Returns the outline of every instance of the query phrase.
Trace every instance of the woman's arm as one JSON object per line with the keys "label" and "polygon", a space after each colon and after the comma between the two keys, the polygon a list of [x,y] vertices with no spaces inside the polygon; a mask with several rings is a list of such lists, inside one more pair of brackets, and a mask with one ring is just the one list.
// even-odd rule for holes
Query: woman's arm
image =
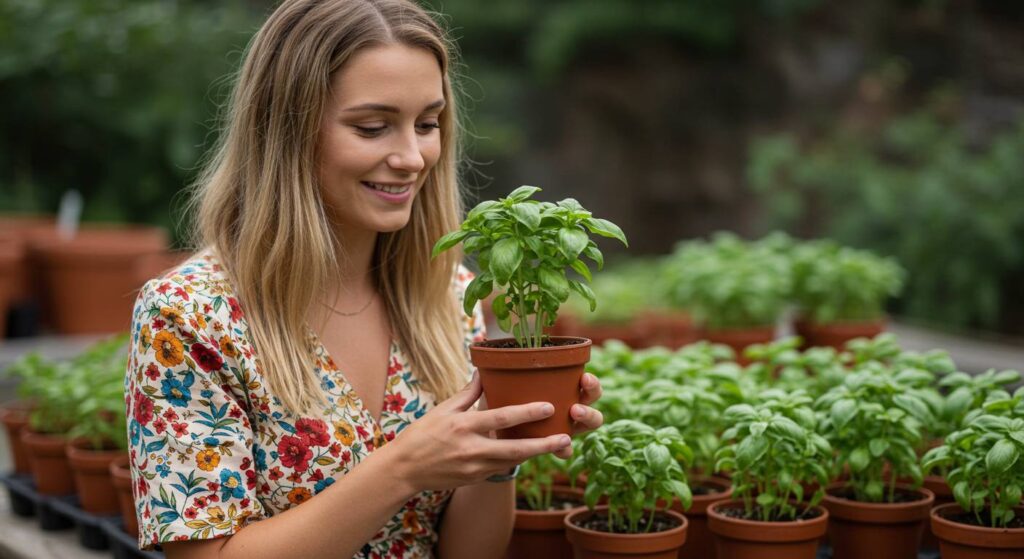
{"label": "woman's arm", "polygon": [[563,450],[569,446],[568,436],[558,435],[544,438],[501,441],[488,438],[488,432],[550,417],[552,410],[549,404],[535,403],[482,411],[468,409],[481,395],[480,380],[475,377],[467,387],[411,424],[394,440],[373,452],[357,466],[311,500],[286,512],[249,525],[229,537],[214,540],[164,543],[166,554],[170,559],[256,559],[288,557],[350,557],[356,554],[413,495],[425,490],[442,490],[483,483],[485,478],[508,470],[514,465],[535,455]]}

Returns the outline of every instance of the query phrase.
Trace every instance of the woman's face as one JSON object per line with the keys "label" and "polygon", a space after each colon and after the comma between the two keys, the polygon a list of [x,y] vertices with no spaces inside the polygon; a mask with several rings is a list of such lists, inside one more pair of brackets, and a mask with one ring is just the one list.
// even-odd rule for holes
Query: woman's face
{"label": "woman's face", "polygon": [[373,232],[391,232],[403,228],[409,221],[413,202],[441,152],[441,132],[438,118],[445,104],[440,66],[428,50],[393,44],[361,50],[332,76],[332,93],[321,125],[319,175],[323,196],[329,212],[342,233]]}

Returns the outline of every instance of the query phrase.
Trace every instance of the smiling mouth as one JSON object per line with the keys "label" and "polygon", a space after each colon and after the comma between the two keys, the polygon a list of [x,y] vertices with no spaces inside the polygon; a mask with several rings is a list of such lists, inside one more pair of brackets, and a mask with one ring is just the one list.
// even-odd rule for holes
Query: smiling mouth
{"label": "smiling mouth", "polygon": [[365,181],[361,181],[362,184],[367,187],[372,189],[390,194],[401,194],[407,192],[412,187],[413,183],[408,183],[400,185],[387,185]]}

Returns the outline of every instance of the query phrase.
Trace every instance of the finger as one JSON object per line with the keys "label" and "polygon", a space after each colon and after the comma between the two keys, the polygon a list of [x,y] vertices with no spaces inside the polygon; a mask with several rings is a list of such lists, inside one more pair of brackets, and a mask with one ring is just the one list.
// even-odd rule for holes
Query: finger
{"label": "finger", "polygon": [[557,457],[563,459],[563,460],[571,458],[573,454],[573,449],[571,444],[558,450],[552,453]]}
{"label": "finger", "polygon": [[574,420],[573,431],[574,435],[597,429],[603,424],[603,414],[599,410],[586,406],[575,404],[570,409],[570,417]]}
{"label": "finger", "polygon": [[541,420],[551,416],[554,412],[554,406],[547,402],[534,402],[526,404],[505,406],[498,408],[475,412],[474,417],[477,431],[494,431],[507,428],[524,423]]}
{"label": "finger", "polygon": [[568,448],[571,456],[571,440],[568,434],[559,434],[541,438],[505,440],[496,440],[490,441],[485,452],[492,459],[501,460],[516,464],[520,463],[528,459],[541,454],[563,452]]}
{"label": "finger", "polygon": [[456,411],[466,411],[480,398],[482,391],[482,386],[478,372],[474,372],[472,379],[461,390],[437,407],[442,407],[449,408]]}
{"label": "finger", "polygon": [[602,396],[602,388],[599,379],[594,375],[590,373],[585,373],[581,379],[581,394],[580,403],[586,405],[596,402]]}

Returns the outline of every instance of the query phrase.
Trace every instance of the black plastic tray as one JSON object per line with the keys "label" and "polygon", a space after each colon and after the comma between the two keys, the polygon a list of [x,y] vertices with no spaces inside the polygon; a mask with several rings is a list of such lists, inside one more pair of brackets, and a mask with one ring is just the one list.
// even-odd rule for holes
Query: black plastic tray
{"label": "black plastic tray", "polygon": [[83,547],[93,550],[104,550],[110,548],[107,535],[100,524],[101,520],[112,517],[92,514],[82,509],[77,495],[58,497],[44,497],[44,499],[53,510],[60,514],[71,518],[76,526],[79,542]]}
{"label": "black plastic tray", "polygon": [[[35,514],[38,518],[41,529],[45,531],[54,531],[68,529],[74,526],[74,519],[69,515],[52,507],[55,500],[71,497],[54,497],[42,495],[37,491],[34,481],[28,475],[7,474],[0,477],[0,482],[6,486],[11,496],[12,508],[16,514],[23,516],[31,516]],[[28,513],[30,505],[33,513]]]}
{"label": "black plastic tray", "polygon": [[31,476],[24,474],[19,474],[12,473],[0,475],[0,483],[6,487],[8,493],[12,511],[16,515],[22,517],[31,517],[35,515],[38,498],[37,494],[31,484]]}
{"label": "black plastic tray", "polygon": [[112,553],[115,559],[163,559],[165,556],[162,551],[142,551],[138,549],[138,543],[136,538],[125,532],[123,528],[123,519],[119,517],[107,517],[102,519],[100,523],[108,539]]}

